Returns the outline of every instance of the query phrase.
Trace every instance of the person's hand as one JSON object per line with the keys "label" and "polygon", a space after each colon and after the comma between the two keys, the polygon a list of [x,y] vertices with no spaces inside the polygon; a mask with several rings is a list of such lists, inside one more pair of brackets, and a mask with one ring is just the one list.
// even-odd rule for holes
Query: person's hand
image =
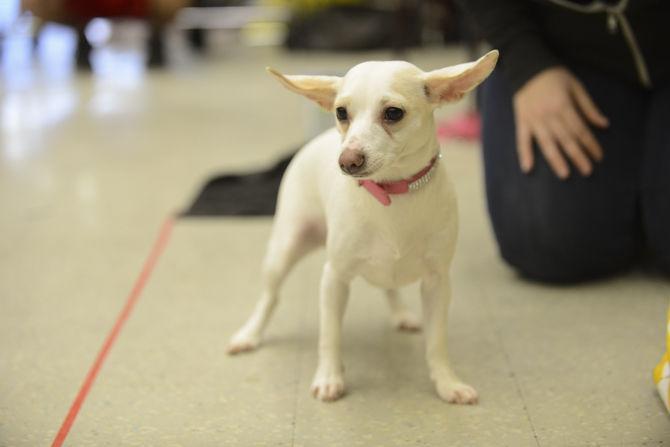
{"label": "person's hand", "polygon": [[570,175],[569,160],[583,176],[591,175],[593,167],[592,160],[599,161],[604,157],[602,149],[589,128],[589,124],[603,128],[609,125],[608,120],[597,107],[580,81],[566,69],[561,67],[555,67],[544,70],[529,80],[514,96],[513,100],[516,125],[517,148],[522,172],[529,173],[534,164],[532,140],[536,140],[541,151],[554,173],[563,180]]}

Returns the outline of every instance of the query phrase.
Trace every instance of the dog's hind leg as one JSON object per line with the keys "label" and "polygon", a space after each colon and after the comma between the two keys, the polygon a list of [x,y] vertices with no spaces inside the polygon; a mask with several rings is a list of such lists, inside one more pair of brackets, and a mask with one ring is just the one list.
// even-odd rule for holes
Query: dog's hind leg
{"label": "dog's hind leg", "polygon": [[421,328],[420,320],[405,306],[400,297],[397,289],[387,289],[385,291],[391,314],[391,324],[397,329],[402,331],[415,332],[420,330]]}
{"label": "dog's hind leg", "polygon": [[260,344],[263,332],[266,327],[278,301],[280,287],[293,266],[310,251],[323,244],[324,233],[318,219],[301,219],[287,231],[288,226],[284,225],[280,228],[274,228],[263,265],[262,282],[262,294],[252,314],[243,326],[232,337],[227,349],[228,353],[234,354],[255,349]]}

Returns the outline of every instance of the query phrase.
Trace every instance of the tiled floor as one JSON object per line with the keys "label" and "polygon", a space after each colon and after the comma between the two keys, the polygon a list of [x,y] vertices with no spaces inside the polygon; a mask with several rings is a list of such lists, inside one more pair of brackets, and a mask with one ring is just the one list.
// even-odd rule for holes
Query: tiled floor
{"label": "tiled floor", "polygon": [[[169,245],[100,373],[64,444],[74,446],[409,446],[636,446],[670,444],[670,422],[651,383],[651,369],[661,353],[670,283],[637,273],[593,284],[556,288],[522,282],[498,260],[485,213],[478,149],[456,141],[443,152],[460,196],[462,229],[453,272],[455,292],[450,328],[451,356],[456,368],[482,394],[479,406],[453,407],[438,400],[428,379],[420,334],[400,334],[391,329],[380,292],[361,282],[355,284],[345,322],[344,354],[347,367],[348,396],[335,404],[320,404],[307,391],[316,362],[317,317],[316,294],[323,253],[310,256],[291,274],[265,344],[259,352],[232,358],[223,352],[227,339],[249,313],[258,293],[258,271],[270,225],[270,219],[190,219],[177,221]],[[164,72],[145,74],[123,58],[93,77],[29,66],[3,71],[0,166],[0,443],[3,447],[50,445],[101,345],[119,313],[164,218],[185,206],[208,175],[224,171],[255,169],[269,164],[302,141],[325,118],[304,101],[286,92],[263,72],[269,64],[290,72],[339,72],[364,59],[390,57],[387,53],[343,55],[287,54],[278,50],[229,48],[214,61],[194,61]],[[411,52],[409,59],[429,69],[465,60],[462,51],[435,49]],[[407,290],[406,301],[418,311],[417,291]]]}

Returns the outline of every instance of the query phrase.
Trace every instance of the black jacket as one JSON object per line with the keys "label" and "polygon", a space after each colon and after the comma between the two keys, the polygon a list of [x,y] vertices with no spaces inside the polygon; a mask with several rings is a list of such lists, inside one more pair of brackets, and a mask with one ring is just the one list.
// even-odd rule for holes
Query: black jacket
{"label": "black jacket", "polygon": [[495,48],[501,51],[500,66],[515,92],[539,71],[552,66],[573,64],[588,66],[647,88],[653,88],[670,81],[670,0],[458,0],[464,10],[470,13],[482,36]]}

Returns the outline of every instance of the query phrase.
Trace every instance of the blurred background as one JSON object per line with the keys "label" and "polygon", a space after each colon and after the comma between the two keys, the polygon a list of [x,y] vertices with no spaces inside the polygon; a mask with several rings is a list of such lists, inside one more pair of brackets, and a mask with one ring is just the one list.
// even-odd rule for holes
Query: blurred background
{"label": "blurred background", "polygon": [[[219,173],[262,170],[280,160],[284,161],[306,141],[333,124],[333,118],[310,103],[287,93],[264,72],[267,65],[291,74],[343,74],[355,64],[367,60],[407,59],[427,71],[478,57],[478,43],[472,28],[452,0],[401,0],[395,1],[327,0],[2,0],[0,7],[0,110],[2,114],[0,165],[32,187],[22,192],[20,207],[7,213],[20,225],[25,208],[72,215],[86,214],[88,220],[108,223],[110,210],[134,214],[134,203],[115,203],[127,195],[118,192],[128,187],[136,197],[146,191],[153,199],[142,205],[141,214],[153,209],[158,216],[186,209],[203,182]],[[439,112],[438,136],[476,142],[480,130],[473,98]],[[272,197],[263,210],[254,209],[253,196],[231,196],[233,202],[250,204],[229,214],[270,214],[281,169],[275,171],[275,183],[266,195]],[[125,176],[137,171],[136,183],[105,182],[106,176],[122,172]],[[166,179],[160,188],[171,193],[159,197],[149,192],[152,178]]]}
{"label": "blurred background", "polygon": [[[312,54],[378,51],[377,59],[407,59],[410,51],[422,48],[443,48],[447,45],[464,47],[471,58],[476,56],[476,41],[472,28],[452,0],[406,0],[384,1],[348,0],[247,0],[1,0],[0,5],[0,56],[2,63],[2,87],[6,92],[20,90],[41,83],[64,83],[86,73],[99,80],[112,79],[119,83],[140,83],[148,71],[153,69],[179,75],[219,63],[234,63],[241,58],[262,57],[270,52]],[[49,99],[51,114],[66,113],[69,95],[61,91],[56,99]],[[348,57],[332,71],[344,72],[356,61],[365,57]],[[33,110],[27,119],[39,120],[40,110]],[[12,106],[5,102],[6,116],[13,116]],[[315,72],[320,68],[317,63],[311,71]]]}
{"label": "blurred background", "polygon": [[134,48],[138,49],[142,60],[150,67],[164,67],[192,62],[196,55],[212,57],[220,56],[225,47],[234,44],[250,47],[267,46],[281,46],[293,50],[347,51],[354,50],[390,49],[401,53],[405,48],[461,42],[469,38],[468,26],[452,0],[398,0],[392,1],[346,0],[94,0],[3,0],[0,12],[0,31],[3,43],[3,60],[6,74],[25,68],[35,51],[41,62],[52,70],[58,70],[53,60],[62,60],[60,66],[70,66],[67,59],[71,56],[79,69],[102,70],[107,52],[127,52]]}
{"label": "blurred background", "polygon": [[[179,93],[197,103],[199,91],[235,95],[242,86],[233,86],[227,77],[240,75],[243,80],[262,79],[263,85],[270,85],[263,69],[269,64],[287,72],[342,74],[358,62],[373,59],[408,59],[429,70],[478,56],[477,41],[471,27],[452,0],[408,0],[386,1],[345,0],[313,0],[297,1],[273,0],[1,0],[0,5],[0,47],[2,102],[3,154],[10,159],[26,157],[29,153],[46,149],[42,142],[47,132],[83,110],[101,118],[100,126],[115,126],[111,117],[123,115],[127,118],[145,106],[151,108],[167,95]],[[305,102],[293,117],[303,135],[288,137],[288,145],[298,146],[333,123],[331,118]],[[480,126],[471,100],[456,119],[440,126],[441,137],[455,136],[475,140]],[[222,167],[244,155],[231,148],[218,147]],[[223,99],[212,96],[197,107],[211,109],[205,120],[212,120]],[[188,103],[171,104],[169,108],[160,108],[166,119],[180,113],[188,113]],[[170,93],[151,94],[153,86],[165,85],[171,81]],[[274,142],[278,156],[289,149]],[[138,135],[152,135],[145,126]],[[122,133],[130,126],[112,127]],[[229,149],[235,153],[228,158],[224,156]],[[228,115],[218,114],[219,119],[230,119]],[[272,90],[280,99],[284,92]],[[289,104],[299,103],[294,97]]]}

